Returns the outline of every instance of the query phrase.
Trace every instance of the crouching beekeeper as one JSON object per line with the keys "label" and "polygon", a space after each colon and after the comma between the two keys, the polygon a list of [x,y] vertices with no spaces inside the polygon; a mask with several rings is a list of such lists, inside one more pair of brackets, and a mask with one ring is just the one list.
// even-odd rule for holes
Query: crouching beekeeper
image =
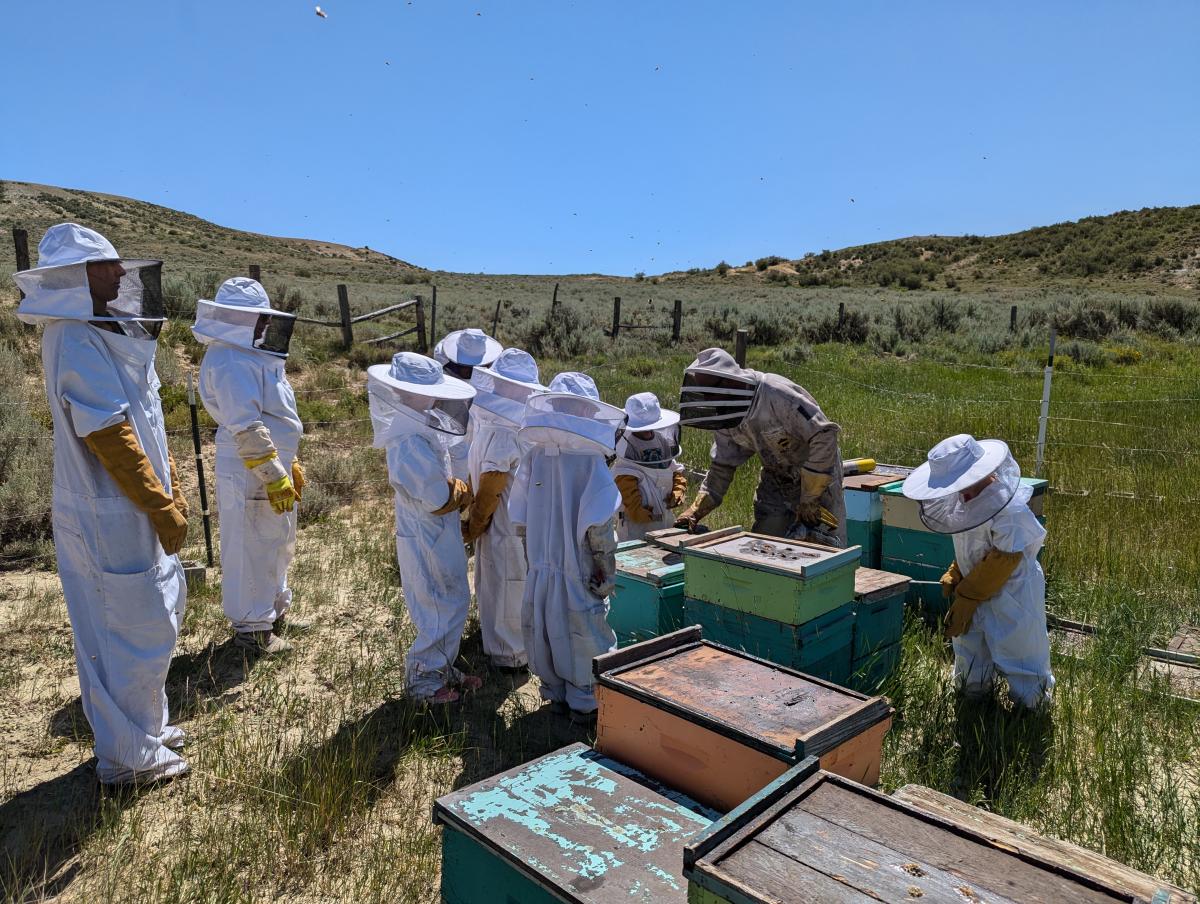
{"label": "crouching beekeeper", "polygon": [[50,227],[39,245],[38,266],[13,276],[24,294],[17,316],[27,323],[43,323],[42,360],[54,435],[52,519],[59,574],[73,632],[82,708],[93,731],[99,781],[110,784],[150,781],[182,774],[189,767],[174,749],[183,744],[184,731],[168,723],[165,681],[186,605],[185,578],[177,554],[187,535],[187,509],[168,449],[155,365],[156,341],[164,321],[161,287],[161,262],[123,259],[101,234],[70,222]]}
{"label": "crouching beekeeper", "polygon": [[[272,309],[265,289],[254,279],[236,276],[222,283],[213,300],[199,299],[193,335],[207,347],[199,373],[199,390],[204,406],[217,423],[216,446],[217,506],[221,521],[222,605],[235,631],[235,642],[245,649],[268,654],[284,653],[291,646],[282,636],[292,600],[286,574],[295,554],[297,521],[295,507],[304,486],[304,473],[296,457],[303,429],[285,367],[295,316]],[[305,623],[290,621],[291,628],[303,627]]]}
{"label": "crouching beekeeper", "polygon": [[531,668],[541,681],[541,695],[557,712],[568,713],[574,722],[586,724],[595,718],[597,706],[593,685],[592,658],[615,648],[616,636],[606,621],[616,568],[615,516],[621,500],[606,459],[614,453],[625,412],[600,400],[592,380],[584,374],[559,374],[551,383],[549,393],[530,396],[518,438],[525,451],[516,478],[509,509],[513,523],[525,526],[529,566],[523,609],[523,634]]}
{"label": "crouching beekeeper", "polygon": [[1053,685],[1045,610],[1045,579],[1037,557],[1047,533],[1028,506],[1033,490],[1021,484],[1019,467],[1001,440],[977,440],[965,433],[945,439],[928,452],[927,461],[904,480],[903,495],[919,502],[922,521],[933,531],[952,535],[956,558],[941,580],[944,595],[952,601],[945,623],[945,635],[951,639],[955,657],[955,678],[967,696],[989,695],[997,672],[1007,679],[1012,700],[1031,709],[1050,701]]}
{"label": "crouching beekeeper", "polygon": [[450,703],[460,700],[460,690],[476,690],[482,685],[481,679],[454,668],[471,600],[459,515],[473,502],[468,484],[452,475],[451,449],[465,441],[471,401],[477,392],[470,384],[445,374],[438,361],[412,352],[400,352],[389,363],[368,367],[368,393],[376,447],[385,448],[390,483],[394,489],[397,558],[406,606],[418,633],[406,657],[406,689],[409,696],[421,702]]}

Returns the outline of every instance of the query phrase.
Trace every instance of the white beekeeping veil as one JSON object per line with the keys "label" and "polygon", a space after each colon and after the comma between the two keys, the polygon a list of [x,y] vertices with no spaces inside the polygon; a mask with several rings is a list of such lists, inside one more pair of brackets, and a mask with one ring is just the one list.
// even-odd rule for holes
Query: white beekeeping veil
{"label": "white beekeeping veil", "polygon": [[368,393],[376,446],[383,447],[394,438],[411,433],[422,433],[446,448],[459,444],[465,439],[471,403],[477,392],[469,383],[444,374],[442,365],[433,359],[411,352],[396,353],[390,364],[371,365],[368,369]]}
{"label": "white beekeeping veil", "polygon": [[205,344],[216,341],[285,358],[288,354],[296,315],[272,309],[266,290],[259,282],[247,277],[232,277],[220,286],[213,300],[199,299],[193,333],[198,341]]}
{"label": "white beekeeping veil", "polygon": [[[625,406],[627,421],[625,430],[617,446],[618,457],[648,468],[662,469],[671,465],[680,452],[679,437],[679,426],[680,416],[675,412],[662,408],[658,399],[653,393],[645,392],[629,396]],[[651,433],[649,438],[638,437],[638,433]]]}
{"label": "white beekeeping veil", "polygon": [[[123,259],[106,238],[94,230],[72,223],[63,223],[51,227],[39,242],[37,267],[14,273],[13,278],[25,296],[16,312],[22,321],[32,324],[58,319],[117,323],[127,335],[142,338],[156,338],[165,320],[165,309],[161,285],[162,261],[143,259]],[[96,278],[89,278],[88,263],[109,263],[117,266],[107,274],[104,285]]]}
{"label": "white beekeeping veil", "polygon": [[723,350],[712,348],[702,351],[685,371],[679,409],[683,425],[710,430],[729,429],[737,426],[745,419],[753,404],[759,384],[758,372],[738,366],[733,357]]}
{"label": "white beekeeping veil", "polygon": [[[919,502],[921,520],[932,531],[948,534],[959,533],[984,524],[1005,508],[1021,489],[1019,468],[1004,441],[992,439],[978,441],[968,434],[959,434],[941,441],[929,451],[926,461],[905,479],[902,489],[905,496]],[[969,500],[963,499],[963,492],[986,480],[990,482]]]}
{"label": "white beekeeping veil", "polygon": [[500,353],[499,357],[488,367],[474,367],[471,382],[478,392],[474,402],[476,412],[484,411],[514,427],[520,426],[527,400],[534,394],[546,391],[546,387],[540,384],[537,364],[529,354],[520,349],[510,348]]}

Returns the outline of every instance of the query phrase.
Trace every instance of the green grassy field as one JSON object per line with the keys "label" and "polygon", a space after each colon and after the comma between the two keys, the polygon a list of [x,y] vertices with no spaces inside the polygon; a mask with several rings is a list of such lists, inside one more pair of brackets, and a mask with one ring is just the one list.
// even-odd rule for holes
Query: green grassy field
{"label": "green grassy field", "polygon": [[[1055,644],[1056,700],[1049,717],[1022,717],[1001,699],[965,705],[949,690],[949,647],[915,620],[906,627],[902,668],[884,689],[898,710],[884,750],[883,788],[925,783],[1191,888],[1200,887],[1200,707],[1183,699],[1137,655],[1143,646],[1164,644],[1182,624],[1200,624],[1200,534],[1197,530],[1200,357],[1194,301],[1147,286],[1091,288],[1078,285],[927,292],[723,282],[711,274],[677,283],[560,277],[560,308],[548,311],[554,278],[438,276],[439,330],[490,323],[501,300],[500,338],[538,353],[544,376],[568,368],[591,372],[609,402],[646,388],[673,399],[685,364],[706,344],[730,345],[733,328],[751,329],[750,366],[785,374],[809,388],[842,429],[842,452],[912,466],[939,437],[964,430],[1008,440],[1027,474],[1032,472],[1048,326],[1056,323],[1061,336],[1049,430],[1046,568],[1051,611],[1097,624],[1102,633],[1082,650]],[[362,346],[345,355],[331,330],[302,328],[290,367],[309,434],[301,448],[312,478],[292,581],[299,609],[318,623],[285,660],[247,664],[231,646],[215,582],[193,595],[168,687],[173,709],[192,736],[190,778],[136,796],[100,796],[88,768],[90,736],[78,703],[69,630],[46,536],[50,444],[34,334],[15,323],[11,292],[0,307],[0,520],[8,570],[0,574],[0,888],[14,900],[219,901],[435,900],[440,836],[428,818],[434,797],[583,737],[539,706],[533,684],[514,688],[498,673],[462,708],[428,716],[401,698],[403,652],[411,636],[394,556],[391,506],[379,452],[370,448],[361,368],[389,354]],[[188,460],[185,371],[198,353],[183,321],[169,326],[159,351],[167,424],[178,461]],[[711,524],[749,523],[756,473],[748,466]],[[342,276],[316,273],[293,282],[301,309],[317,314]],[[217,279],[202,261],[173,277],[179,307]],[[661,324],[611,341],[603,335],[614,293],[623,296],[627,321]],[[380,281],[351,295],[359,311],[427,284]],[[705,468],[709,436],[686,430],[683,457],[692,468]],[[671,300],[685,299],[684,342],[674,348],[666,342]],[[465,665],[483,670],[477,623],[471,621],[463,650]],[[193,478],[185,477],[195,515],[188,557],[203,556]],[[844,302],[849,315],[839,331],[835,311]],[[1007,329],[1012,304],[1018,305],[1018,329]]]}

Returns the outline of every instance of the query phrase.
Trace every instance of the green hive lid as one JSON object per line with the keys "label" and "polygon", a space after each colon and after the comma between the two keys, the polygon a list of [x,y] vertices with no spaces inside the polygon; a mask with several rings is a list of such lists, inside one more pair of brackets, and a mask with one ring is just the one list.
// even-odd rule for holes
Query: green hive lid
{"label": "green hive lid", "polygon": [[844,549],[837,549],[797,540],[790,540],[747,532],[743,532],[730,537],[722,537],[707,543],[699,543],[682,549],[684,561],[693,556],[719,561],[725,563],[807,580],[851,564],[857,565],[861,558],[861,547],[855,546]]}
{"label": "green hive lid", "polygon": [[[1029,477],[1022,477],[1020,480],[1021,484],[1031,488],[1035,497],[1046,493],[1048,489],[1048,480],[1043,478]],[[880,488],[879,493],[890,496],[903,496],[902,487],[903,481]]]}
{"label": "green hive lid", "polygon": [[659,586],[679,583],[683,578],[684,570],[683,559],[679,553],[662,547],[645,544],[638,544],[618,549],[616,556],[617,572]]}

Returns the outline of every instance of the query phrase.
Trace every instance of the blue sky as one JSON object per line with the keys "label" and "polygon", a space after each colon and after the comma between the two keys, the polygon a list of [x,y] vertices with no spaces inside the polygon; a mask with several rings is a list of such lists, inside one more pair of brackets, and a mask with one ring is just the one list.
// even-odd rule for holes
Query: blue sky
{"label": "blue sky", "polygon": [[9,82],[0,105],[10,129],[0,149],[0,177],[112,192],[179,208],[230,227],[370,246],[424,266],[458,271],[650,273],[776,254],[789,255],[913,234],[1000,233],[1119,209],[1200,202],[1200,118],[1195,113],[1200,74],[1200,2],[1019,2],[1013,3],[565,2],[561,0],[325,0],[325,20],[304,0],[94,2],[6,3],[4,55]]}

